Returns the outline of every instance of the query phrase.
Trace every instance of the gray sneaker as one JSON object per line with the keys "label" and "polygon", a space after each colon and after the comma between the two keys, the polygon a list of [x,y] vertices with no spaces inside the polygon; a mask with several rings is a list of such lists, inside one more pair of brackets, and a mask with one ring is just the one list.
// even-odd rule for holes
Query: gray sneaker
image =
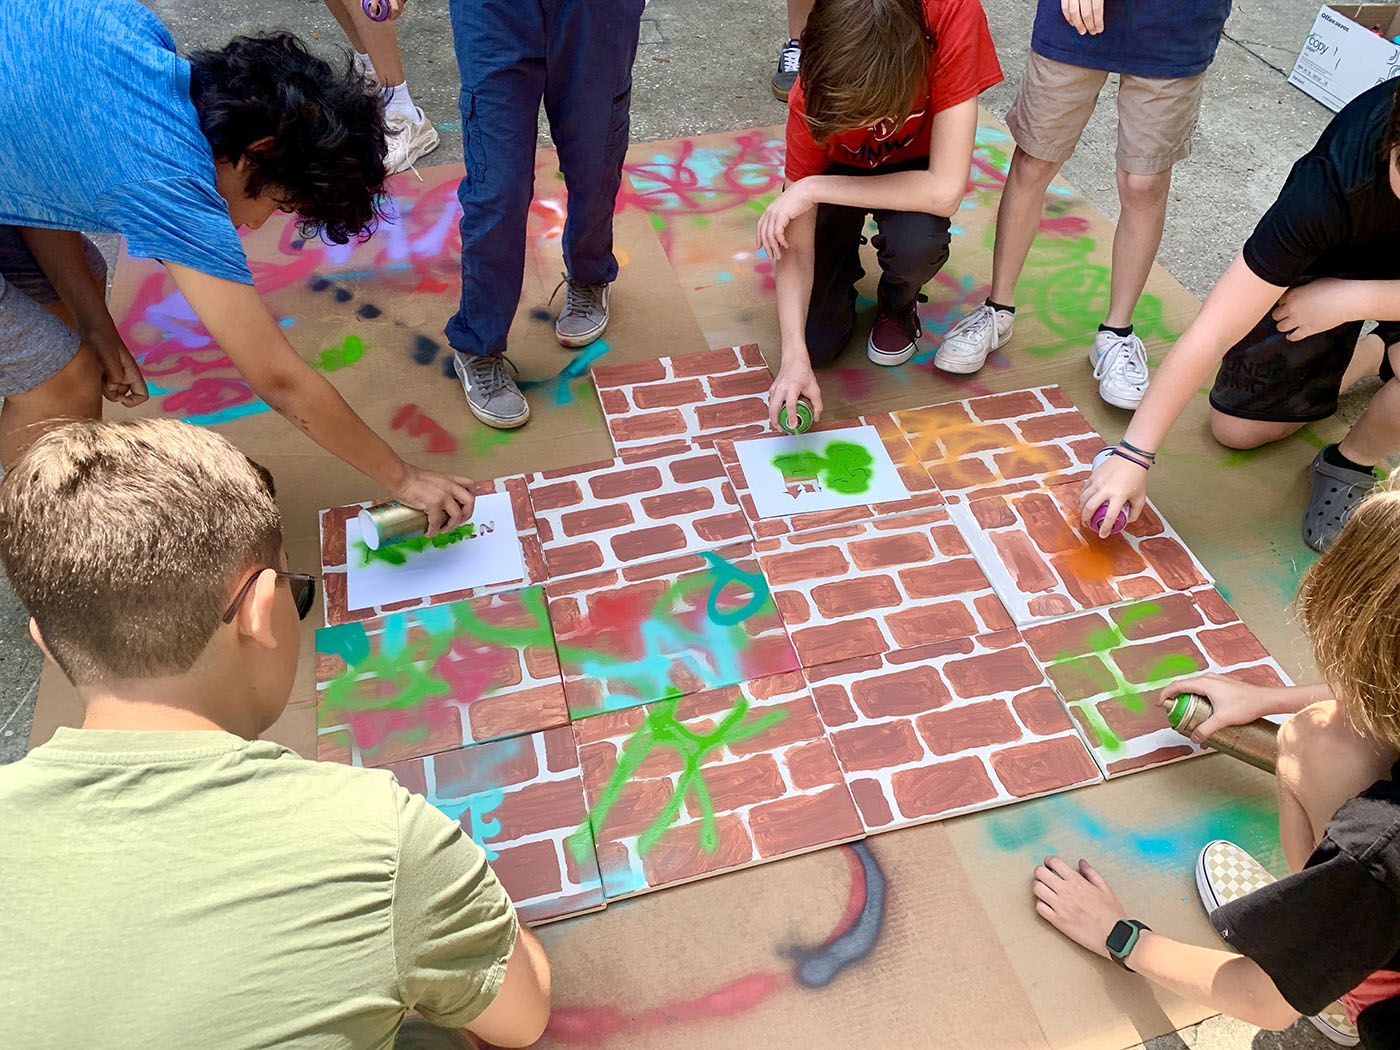
{"label": "gray sneaker", "polygon": [[456,352],[454,356],[454,367],[462,384],[470,411],[483,423],[499,429],[515,428],[524,424],[530,416],[529,405],[509,371],[515,367],[501,354],[480,355]]}
{"label": "gray sneaker", "polygon": [[565,304],[555,324],[556,338],[561,345],[572,348],[583,347],[597,339],[606,329],[609,318],[609,284],[583,285],[575,282],[566,274],[562,274],[563,279],[551,296],[551,303],[561,287],[567,287]]}

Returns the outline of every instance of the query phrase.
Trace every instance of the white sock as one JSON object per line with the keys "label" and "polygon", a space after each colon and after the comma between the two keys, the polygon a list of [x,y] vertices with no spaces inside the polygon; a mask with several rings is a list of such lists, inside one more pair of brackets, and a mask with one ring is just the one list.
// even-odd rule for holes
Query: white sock
{"label": "white sock", "polygon": [[355,52],[354,58],[356,64],[364,75],[372,79],[375,77],[375,69],[370,56],[366,53]]}
{"label": "white sock", "polygon": [[422,122],[422,114],[413,102],[406,83],[384,88],[384,93],[386,113],[397,113],[403,115],[416,124]]}

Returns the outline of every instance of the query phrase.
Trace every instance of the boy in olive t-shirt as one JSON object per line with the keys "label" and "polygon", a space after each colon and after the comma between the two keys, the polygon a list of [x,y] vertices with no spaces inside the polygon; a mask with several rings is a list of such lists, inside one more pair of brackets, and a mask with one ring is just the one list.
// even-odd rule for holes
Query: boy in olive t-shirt
{"label": "boy in olive t-shirt", "polygon": [[[396,1046],[471,1046],[460,1027],[497,1045],[522,1046],[539,1038],[549,1014],[549,965],[476,845],[458,826],[384,772],[313,762],[258,738],[286,705],[296,670],[299,624],[314,600],[314,577],[287,572],[270,476],[218,435],[172,421],[69,424],[41,437],[0,483],[0,562],[32,616],[31,633],[76,685],[86,706],[82,729],[66,729],[0,773],[0,995],[5,1045],[29,1049],[103,1046],[104,1050],[291,1048],[383,1050]],[[421,1020],[399,1030],[411,1009]]]}

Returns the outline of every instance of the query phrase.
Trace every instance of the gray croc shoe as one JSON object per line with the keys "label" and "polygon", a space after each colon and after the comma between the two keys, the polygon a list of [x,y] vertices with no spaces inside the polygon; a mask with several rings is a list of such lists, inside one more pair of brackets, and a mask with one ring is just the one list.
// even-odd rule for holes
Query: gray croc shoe
{"label": "gray croc shoe", "polygon": [[1310,467],[1310,495],[1303,523],[1303,537],[1309,548],[1324,552],[1336,538],[1356,505],[1372,492],[1378,480],[1371,471],[1361,472],[1335,466],[1327,462],[1324,457],[1328,449],[1336,446],[1329,446],[1318,453]]}

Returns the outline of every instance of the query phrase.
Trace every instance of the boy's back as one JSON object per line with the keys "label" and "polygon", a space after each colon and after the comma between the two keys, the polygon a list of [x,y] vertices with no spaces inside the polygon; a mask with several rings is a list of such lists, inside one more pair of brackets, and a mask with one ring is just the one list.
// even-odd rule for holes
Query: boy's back
{"label": "boy's back", "polygon": [[381,772],[306,761],[281,747],[220,732],[128,732],[61,729],[52,741],[0,773],[0,915],[0,1001],[6,1002],[5,1043],[16,1047],[168,1049],[172,1032],[204,1050],[262,1047],[391,1048],[407,1005],[435,1024],[460,1027],[475,1017],[498,993],[518,930],[511,904],[474,843],[450,820]]}

